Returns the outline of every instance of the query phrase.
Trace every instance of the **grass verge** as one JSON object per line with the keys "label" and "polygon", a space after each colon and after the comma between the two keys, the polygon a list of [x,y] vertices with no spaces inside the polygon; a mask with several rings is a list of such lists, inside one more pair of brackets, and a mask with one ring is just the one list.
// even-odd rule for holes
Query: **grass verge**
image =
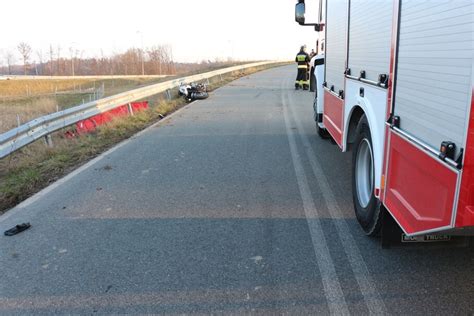
{"label": "grass verge", "polygon": [[[168,115],[185,105],[184,99],[175,97],[171,100],[165,100],[162,95],[148,98],[150,106],[148,110],[140,112],[134,116],[118,118],[99,128],[93,133],[70,139],[63,137],[65,131],[61,131],[52,135],[54,147],[49,148],[40,140],[5,158],[0,160],[0,215],[52,183],[113,146],[160,120],[160,114]],[[224,76],[210,79],[209,86],[211,91],[239,78],[259,71],[280,65],[280,64],[247,69],[243,72],[228,74]]]}

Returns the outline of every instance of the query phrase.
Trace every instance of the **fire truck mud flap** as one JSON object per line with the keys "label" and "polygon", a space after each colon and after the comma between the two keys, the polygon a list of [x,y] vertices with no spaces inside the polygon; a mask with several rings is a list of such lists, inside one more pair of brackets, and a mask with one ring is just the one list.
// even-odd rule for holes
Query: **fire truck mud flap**
{"label": "fire truck mud flap", "polygon": [[388,249],[396,247],[412,248],[413,247],[417,248],[421,247],[424,248],[443,248],[460,247],[465,248],[474,246],[474,241],[473,237],[465,236],[455,236],[447,234],[431,234],[412,236],[408,236],[401,230],[399,226],[387,210],[382,207],[382,212],[381,243],[383,249]]}

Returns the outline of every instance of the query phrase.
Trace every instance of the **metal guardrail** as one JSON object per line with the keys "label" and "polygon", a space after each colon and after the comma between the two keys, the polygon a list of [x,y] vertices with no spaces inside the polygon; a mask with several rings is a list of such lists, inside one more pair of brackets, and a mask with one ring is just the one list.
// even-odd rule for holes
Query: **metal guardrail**
{"label": "metal guardrail", "polygon": [[0,134],[0,158],[3,158],[25,146],[41,138],[61,129],[69,126],[86,119],[113,109],[119,106],[155,95],[177,87],[184,82],[191,82],[203,80],[228,73],[239,71],[249,68],[278,63],[280,61],[266,61],[230,67],[209,72],[180,78],[148,86],[125,92],[64,110],[37,118],[7,132]]}

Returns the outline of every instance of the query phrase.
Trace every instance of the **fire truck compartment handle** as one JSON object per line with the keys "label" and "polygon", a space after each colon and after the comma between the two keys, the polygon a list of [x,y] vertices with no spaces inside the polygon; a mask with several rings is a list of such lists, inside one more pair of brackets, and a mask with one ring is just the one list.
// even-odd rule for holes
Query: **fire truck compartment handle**
{"label": "fire truck compartment handle", "polygon": [[346,73],[345,77],[349,79],[355,80],[368,84],[384,88],[386,88],[389,86],[385,83],[383,83],[367,79],[360,77],[353,76],[351,75],[347,75]]}
{"label": "fire truck compartment handle", "polygon": [[340,93],[336,93],[332,90],[325,86],[324,85],[324,90],[328,92],[334,96],[341,99],[341,97]]}

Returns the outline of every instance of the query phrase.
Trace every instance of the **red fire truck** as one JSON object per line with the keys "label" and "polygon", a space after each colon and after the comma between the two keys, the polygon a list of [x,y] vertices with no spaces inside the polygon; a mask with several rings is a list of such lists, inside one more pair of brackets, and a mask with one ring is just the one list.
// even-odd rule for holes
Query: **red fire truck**
{"label": "red fire truck", "polygon": [[408,237],[436,234],[474,236],[474,111],[473,95],[474,79],[474,0],[376,0],[315,0],[310,4],[318,11],[315,23],[305,23],[306,8],[304,0],[298,0],[295,17],[298,24],[314,26],[318,34],[318,54],[312,61],[312,81],[316,91],[314,106],[316,125],[320,136],[330,135],[343,152],[352,150],[352,170],[353,201],[357,219],[367,235],[374,235],[384,230],[384,215],[399,226]]}

